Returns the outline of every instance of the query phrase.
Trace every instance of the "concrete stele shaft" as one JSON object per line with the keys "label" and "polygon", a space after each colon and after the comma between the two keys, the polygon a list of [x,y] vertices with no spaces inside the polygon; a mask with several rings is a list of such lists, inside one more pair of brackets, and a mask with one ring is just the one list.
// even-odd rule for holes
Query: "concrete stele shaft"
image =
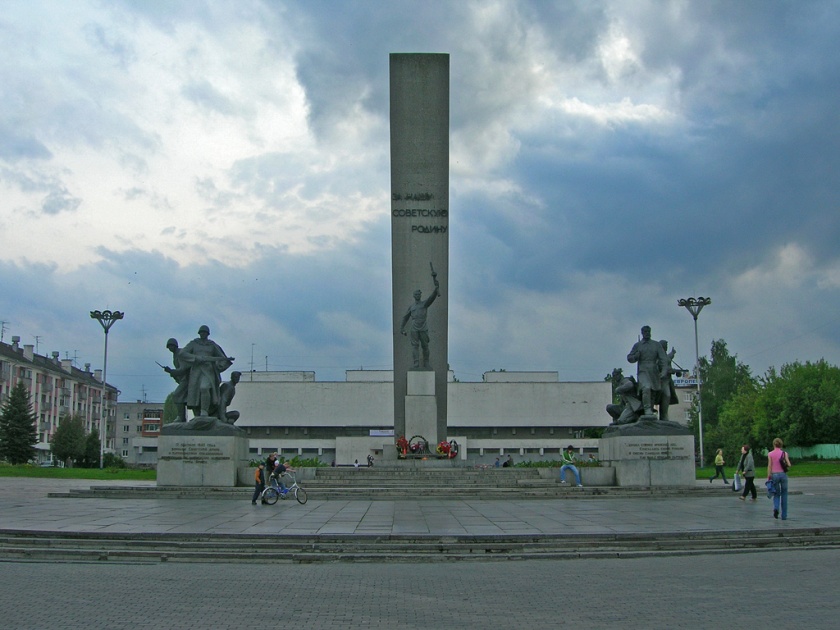
{"label": "concrete stele shaft", "polygon": [[430,367],[435,373],[435,394],[437,401],[437,436],[423,436],[434,443],[447,437],[448,311],[449,229],[449,55],[392,53],[390,57],[390,110],[393,341],[394,371],[394,427],[396,436],[405,435],[405,412],[406,376],[413,363],[411,343],[399,332],[400,324],[413,298],[414,290],[421,289],[424,301],[434,289],[429,264],[434,266],[440,285],[440,294],[428,310],[428,332],[430,339]]}

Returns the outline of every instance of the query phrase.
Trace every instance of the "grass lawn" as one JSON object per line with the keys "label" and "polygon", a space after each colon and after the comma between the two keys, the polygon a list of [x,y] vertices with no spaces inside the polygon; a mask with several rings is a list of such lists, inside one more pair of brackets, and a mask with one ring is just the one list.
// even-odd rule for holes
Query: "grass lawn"
{"label": "grass lawn", "polygon": [[[791,467],[787,474],[791,477],[804,477],[835,476],[840,475],[840,460],[808,460],[798,461],[794,459]],[[707,479],[715,474],[715,467],[712,465],[703,469],[697,468],[697,479]],[[766,463],[760,465],[756,462],[756,478],[762,478],[766,477]],[[734,473],[734,468],[725,467],[727,479],[730,479]]]}
{"label": "grass lawn", "polygon": [[64,479],[118,480],[156,480],[156,470],[117,469],[113,468],[108,469],[78,468],[61,468],[55,467],[43,468],[35,466],[25,465],[12,466],[0,464],[0,477],[22,477]]}

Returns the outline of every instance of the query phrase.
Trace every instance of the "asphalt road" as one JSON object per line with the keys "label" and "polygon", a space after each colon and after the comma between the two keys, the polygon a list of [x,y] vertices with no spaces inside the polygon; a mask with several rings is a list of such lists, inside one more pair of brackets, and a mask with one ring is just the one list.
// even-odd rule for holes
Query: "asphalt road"
{"label": "asphalt road", "polygon": [[637,559],[533,561],[488,563],[287,565],[267,566],[224,564],[164,564],[142,565],[15,563],[0,563],[2,627],[19,629],[68,628],[94,629],[189,628],[202,629],[285,628],[527,628],[531,630],[561,627],[610,628],[740,628],[772,625],[776,628],[837,628],[840,617],[840,600],[836,595],[840,549]]}

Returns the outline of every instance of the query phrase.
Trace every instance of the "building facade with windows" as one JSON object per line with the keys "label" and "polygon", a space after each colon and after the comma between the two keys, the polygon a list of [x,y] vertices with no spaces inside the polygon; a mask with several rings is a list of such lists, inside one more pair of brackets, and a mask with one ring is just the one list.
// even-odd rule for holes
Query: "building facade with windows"
{"label": "building facade with windows", "polygon": [[[395,443],[392,415],[392,371],[348,370],[344,382],[319,382],[312,371],[288,372],[255,372],[243,374],[231,407],[241,412],[237,426],[244,428],[248,436],[251,457],[260,459],[275,451],[288,459],[297,456],[342,464],[364,461],[368,453],[380,461]],[[612,420],[604,409],[611,400],[611,387],[609,382],[560,382],[556,372],[491,372],[485,372],[481,382],[458,382],[450,372],[448,388],[448,437],[457,441],[465,459],[474,464],[493,464],[496,458],[514,457],[515,461],[558,459],[562,450],[571,443],[581,454],[597,453],[598,441],[586,430],[605,426]],[[118,404],[117,450],[129,464],[152,465],[157,462],[157,442],[164,404],[139,402]],[[674,379],[679,403],[670,406],[670,419],[687,425],[696,393],[696,378]]]}
{"label": "building facade with windows", "polygon": [[[103,386],[101,369],[91,372],[89,363],[82,369],[75,367],[71,359],[59,359],[59,352],[52,352],[51,358],[34,353],[34,345],[20,345],[20,338],[13,335],[11,344],[0,342],[0,401],[4,401],[16,384],[22,381],[29,393],[32,409],[36,417],[38,441],[36,446],[39,461],[51,460],[50,443],[55,432],[63,419],[77,415],[83,419],[86,433],[93,431],[100,435],[100,424],[104,418],[106,430],[105,451],[115,452],[115,412],[119,391],[116,387],[109,385]],[[103,408],[103,388],[104,392],[104,413]]]}
{"label": "building facade with windows", "polygon": [[[392,371],[348,370],[345,381],[316,381],[314,372],[253,372],[243,374],[230,409],[241,412],[236,424],[247,431],[251,457],[262,458],[275,451],[287,459],[297,456],[340,464],[364,463],[368,454],[380,461],[396,454],[393,418]],[[598,442],[586,430],[606,426],[612,420],[604,409],[611,399],[611,385],[606,382],[560,382],[556,372],[485,372],[482,382],[458,382],[450,371],[448,389],[448,438],[458,442],[462,458],[473,464],[494,464],[495,458],[513,456],[515,461],[559,459],[561,451],[571,443],[582,453],[596,453]],[[117,450],[129,464],[152,465],[157,459],[157,437],[164,404],[136,402],[118,404]]]}
{"label": "building facade with windows", "polygon": [[[297,455],[305,458],[314,457],[341,465],[365,461],[367,455],[386,459],[396,453],[393,419],[393,376],[391,371],[348,370],[344,382],[317,382],[313,372],[256,372],[242,375],[231,409],[237,409],[241,415],[237,424],[248,432],[251,455],[261,457],[275,451],[287,458]],[[604,409],[611,400],[611,385],[607,382],[560,382],[557,372],[494,372],[484,373],[482,382],[459,382],[449,372],[448,395],[448,439],[457,441],[463,458],[474,464],[493,464],[496,457],[513,456],[514,461],[559,459],[561,451],[571,444],[581,453],[597,453],[598,440],[587,430],[606,426],[612,420]]]}
{"label": "building facade with windows", "polygon": [[158,438],[163,419],[163,404],[139,401],[133,402],[118,402],[116,413],[116,451],[129,465],[138,466],[155,466],[157,462]]}

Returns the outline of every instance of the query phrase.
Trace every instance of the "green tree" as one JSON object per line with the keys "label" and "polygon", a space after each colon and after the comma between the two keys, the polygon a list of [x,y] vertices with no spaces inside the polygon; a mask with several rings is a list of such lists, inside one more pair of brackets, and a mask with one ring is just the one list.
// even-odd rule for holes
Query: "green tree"
{"label": "green tree", "polygon": [[22,382],[18,382],[12,390],[4,404],[0,416],[0,455],[12,464],[20,464],[25,463],[34,457],[36,453],[34,446],[37,442],[37,431],[36,426],[37,418],[33,412],[28,391]]}
{"label": "green tree", "polygon": [[712,426],[717,424],[720,411],[725,403],[737,393],[742,386],[754,384],[755,380],[751,375],[750,368],[737,360],[737,355],[730,355],[725,341],[721,339],[712,341],[709,361],[704,357],[700,357],[701,395],[703,421],[705,426]]}
{"label": "green tree", "polygon": [[103,460],[103,464],[104,468],[126,468],[126,464],[124,459],[117,454],[108,452],[104,454]]}
{"label": "green tree", "polygon": [[100,439],[96,431],[91,431],[87,436],[85,440],[84,452],[82,460],[82,466],[88,468],[99,468],[100,446]]}
{"label": "green tree", "polygon": [[755,434],[764,446],[769,447],[775,437],[781,437],[786,444],[801,446],[811,446],[815,444],[840,442],[840,369],[821,360],[815,363],[810,362],[785,364],[778,373],[771,368],[762,380],[763,390],[761,409],[755,428]]}
{"label": "green tree", "polygon": [[612,394],[612,402],[615,404],[621,403],[619,397],[616,393],[616,390],[621,381],[624,377],[622,368],[614,368],[610,374],[607,374],[604,378],[604,382],[611,382]]}
{"label": "green tree", "polygon": [[59,425],[54,434],[51,444],[51,449],[54,457],[62,461],[74,463],[81,461],[85,453],[85,446],[86,440],[83,419],[76,414],[71,417],[65,417],[61,419]]}
{"label": "green tree", "polygon": [[178,413],[178,409],[173,400],[173,393],[171,392],[166,398],[164,402],[162,424],[168,424],[173,422],[177,419]]}
{"label": "green tree", "polygon": [[756,433],[757,420],[761,413],[760,409],[762,390],[754,380],[741,386],[743,387],[725,403],[720,411],[717,424],[712,426],[705,436],[707,442],[714,445],[718,448],[723,448],[725,460],[735,466],[739,460],[741,446],[746,443],[755,446],[761,444]]}
{"label": "green tree", "polygon": [[[709,359],[701,357],[699,361],[699,368],[701,380],[701,398],[704,433],[704,443],[711,447],[705,450],[708,455],[706,459],[710,462],[716,449],[722,447],[709,439],[717,436],[716,428],[723,405],[744,387],[754,387],[755,381],[748,366],[738,361],[736,355],[730,355],[725,340],[713,340]],[[695,402],[691,424],[699,443],[699,425],[696,404]]]}

